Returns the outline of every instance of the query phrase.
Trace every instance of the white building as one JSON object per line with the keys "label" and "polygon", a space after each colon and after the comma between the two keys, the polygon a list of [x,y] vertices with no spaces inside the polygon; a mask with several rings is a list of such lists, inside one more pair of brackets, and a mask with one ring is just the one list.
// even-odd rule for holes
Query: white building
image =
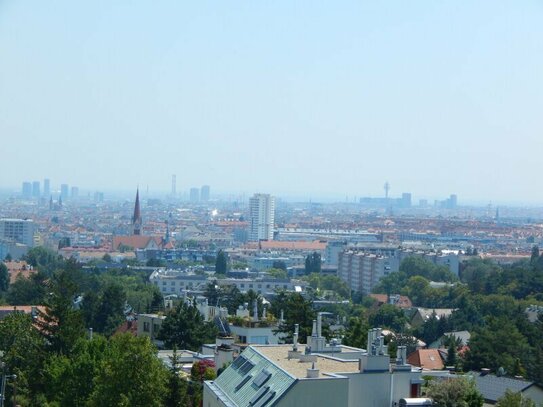
{"label": "white building", "polygon": [[275,197],[268,194],[256,194],[250,198],[249,205],[249,231],[248,235],[249,241],[269,240],[273,240],[275,209]]}
{"label": "white building", "polygon": [[358,291],[366,294],[370,293],[383,277],[398,271],[403,260],[409,257],[421,257],[437,265],[446,266],[453,274],[458,275],[459,267],[459,259],[457,254],[453,253],[442,253],[422,251],[407,249],[396,249],[385,253],[375,252],[369,252],[364,249],[350,248],[338,254],[338,269],[337,274],[339,278],[346,282],[351,290]]}
{"label": "white building", "polygon": [[35,225],[33,220],[25,219],[0,219],[0,239],[3,239],[33,247],[34,245]]}
{"label": "white building", "polygon": [[303,292],[308,285],[306,282],[292,279],[256,278],[247,278],[243,279],[231,278],[218,279],[204,275],[200,275],[172,270],[156,269],[149,278],[150,282],[158,287],[163,295],[171,295],[173,294],[182,295],[186,292],[201,292],[205,290],[208,284],[214,282],[219,286],[236,286],[243,293],[252,290],[259,294],[265,295],[270,294],[274,294],[276,290],[283,290],[293,292]]}
{"label": "white building", "polygon": [[[323,337],[319,336],[320,327],[317,328],[311,338],[311,346],[298,344],[296,332],[293,345],[253,345],[246,348],[242,353],[216,380],[204,382],[204,396],[203,405],[207,407],[266,406],[310,406],[367,407],[382,406],[415,405],[409,398],[419,396],[422,382],[421,372],[406,363],[405,347],[399,347],[396,362],[391,365],[380,329],[372,329],[368,336],[368,352],[361,349],[347,347],[335,344],[325,345]],[[425,400],[425,404],[416,405],[431,405],[431,400]],[[315,348],[321,348],[320,352],[315,352]]]}

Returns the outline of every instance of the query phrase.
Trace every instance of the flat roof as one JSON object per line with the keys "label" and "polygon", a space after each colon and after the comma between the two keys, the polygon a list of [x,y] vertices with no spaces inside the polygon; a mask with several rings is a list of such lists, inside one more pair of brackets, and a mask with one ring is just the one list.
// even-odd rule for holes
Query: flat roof
{"label": "flat roof", "polygon": [[[312,362],[302,362],[298,359],[293,358],[289,360],[288,356],[288,352],[292,350],[292,344],[285,345],[250,345],[257,351],[289,374],[297,378],[307,378],[307,369],[312,367]],[[317,357],[314,368],[319,369],[319,378],[327,377],[324,374],[355,373],[359,371],[359,363],[358,359],[350,359],[344,360],[328,355],[314,353],[313,355]],[[304,355],[306,345],[298,345],[298,350]],[[347,348],[346,351],[354,351],[354,349]]]}

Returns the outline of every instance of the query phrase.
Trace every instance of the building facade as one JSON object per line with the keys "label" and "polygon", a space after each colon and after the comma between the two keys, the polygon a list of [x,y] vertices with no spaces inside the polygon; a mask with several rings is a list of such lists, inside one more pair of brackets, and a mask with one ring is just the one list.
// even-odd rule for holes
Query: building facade
{"label": "building facade", "polygon": [[273,240],[275,213],[275,197],[268,194],[256,194],[250,198],[249,205],[249,231],[248,235],[249,241]]}
{"label": "building facade", "polygon": [[34,247],[35,224],[32,220],[26,219],[0,219],[0,239],[11,241],[17,243],[23,244],[29,247]]}

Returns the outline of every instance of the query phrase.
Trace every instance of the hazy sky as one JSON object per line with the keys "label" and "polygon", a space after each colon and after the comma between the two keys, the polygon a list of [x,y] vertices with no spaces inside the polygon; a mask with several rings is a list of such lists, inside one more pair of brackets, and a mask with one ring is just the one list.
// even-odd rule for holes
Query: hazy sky
{"label": "hazy sky", "polygon": [[61,181],[88,189],[134,188],[138,184],[169,191],[171,174],[177,174],[178,191],[209,183],[214,191],[267,192],[311,197],[382,195],[384,181],[390,181],[393,196],[409,190],[415,197],[442,197],[457,192],[460,203],[467,200],[543,202],[540,172],[543,153],[543,1],[403,1],[202,1],[32,1],[0,0],[0,186],[19,188],[22,181],[50,177],[55,188]]}

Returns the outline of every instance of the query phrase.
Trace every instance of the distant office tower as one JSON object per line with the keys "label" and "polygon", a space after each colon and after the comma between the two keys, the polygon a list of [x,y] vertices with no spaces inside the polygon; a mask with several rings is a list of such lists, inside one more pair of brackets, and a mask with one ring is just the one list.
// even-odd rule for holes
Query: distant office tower
{"label": "distant office tower", "polygon": [[32,184],[29,182],[23,182],[22,185],[22,194],[23,198],[28,199],[32,197]]}
{"label": "distant office tower", "polygon": [[94,201],[97,202],[103,202],[104,200],[104,193],[100,192],[95,192],[94,195]]}
{"label": "distant office tower", "polygon": [[44,179],[44,181],[43,186],[44,184],[43,194],[46,198],[49,197],[50,197],[50,180],[48,179]]}
{"label": "distant office tower", "polygon": [[35,199],[36,198],[40,197],[40,182],[38,181],[34,181],[32,184],[32,195]]}
{"label": "distant office tower", "polygon": [[191,188],[190,191],[190,202],[195,203],[199,202],[200,198],[200,190],[197,188]]}
{"label": "distant office tower", "polygon": [[171,194],[175,197],[176,195],[176,176],[174,173],[172,176]]}
{"label": "distant office tower", "polygon": [[32,220],[14,219],[0,219],[0,239],[10,240],[16,243],[24,244],[32,248],[34,244],[35,224]]}
{"label": "distant office tower", "polygon": [[69,192],[69,188],[68,184],[61,184],[61,196],[62,200],[66,201],[68,198]]}
{"label": "distant office tower", "polygon": [[451,194],[449,200],[449,205],[451,209],[455,209],[457,206],[457,195],[455,194]]}
{"label": "distant office tower", "polygon": [[401,207],[406,208],[410,208],[412,204],[412,198],[411,193],[402,193],[401,203]]}
{"label": "distant office tower", "polygon": [[201,187],[200,198],[201,202],[205,202],[209,201],[210,197],[210,187],[209,185],[205,185]]}
{"label": "distant office tower", "polygon": [[275,198],[268,194],[256,194],[250,198],[249,205],[249,241],[269,240],[273,240],[274,219],[275,213]]}
{"label": "distant office tower", "polygon": [[71,189],[71,198],[78,198],[79,192],[79,188],[75,186],[72,186]]}

